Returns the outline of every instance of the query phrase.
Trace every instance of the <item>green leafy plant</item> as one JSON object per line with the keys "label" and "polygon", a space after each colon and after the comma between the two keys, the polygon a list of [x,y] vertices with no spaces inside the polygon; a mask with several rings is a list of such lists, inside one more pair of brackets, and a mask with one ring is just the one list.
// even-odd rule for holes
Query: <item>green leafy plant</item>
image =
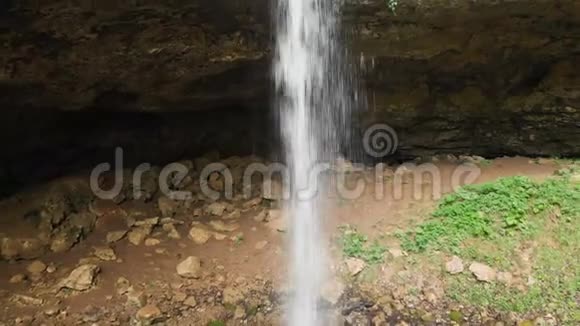
{"label": "green leafy plant", "polygon": [[398,0],[385,0],[386,2],[387,7],[394,13],[395,13],[399,3],[398,4]]}
{"label": "green leafy plant", "polygon": [[537,183],[526,177],[515,176],[488,183],[463,187],[456,192],[443,198],[431,219],[422,223],[413,230],[399,234],[403,249],[412,252],[421,252],[429,248],[451,252],[458,253],[462,242],[469,238],[495,239],[502,236],[508,236],[518,233],[527,232],[533,225],[529,217],[550,210],[559,210],[561,216],[567,220],[580,215],[580,192],[577,186],[571,186],[567,176],[553,178],[541,183]]}
{"label": "green leafy plant", "polygon": [[359,258],[370,264],[377,264],[383,262],[386,248],[376,241],[369,243],[368,237],[349,227],[342,227],[342,235],[340,240],[344,256],[348,257]]}

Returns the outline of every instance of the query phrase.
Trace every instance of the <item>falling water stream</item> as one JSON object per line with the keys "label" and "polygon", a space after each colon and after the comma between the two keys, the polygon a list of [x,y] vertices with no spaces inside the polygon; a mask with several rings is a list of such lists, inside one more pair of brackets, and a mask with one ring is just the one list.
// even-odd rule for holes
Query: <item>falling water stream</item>
{"label": "falling water stream", "polygon": [[277,29],[277,48],[274,69],[282,136],[291,184],[291,197],[286,208],[290,221],[290,260],[289,279],[292,290],[287,313],[287,326],[314,326],[329,324],[325,314],[318,309],[321,288],[328,275],[328,259],[322,227],[325,216],[319,195],[311,198],[303,196],[303,190],[312,188],[317,180],[311,173],[319,163],[332,162],[339,151],[341,139],[345,139],[349,131],[349,120],[353,96],[348,96],[349,92],[353,94],[344,62],[345,50],[340,47],[338,33],[338,21],[339,1],[325,0],[278,0],[274,18]]}

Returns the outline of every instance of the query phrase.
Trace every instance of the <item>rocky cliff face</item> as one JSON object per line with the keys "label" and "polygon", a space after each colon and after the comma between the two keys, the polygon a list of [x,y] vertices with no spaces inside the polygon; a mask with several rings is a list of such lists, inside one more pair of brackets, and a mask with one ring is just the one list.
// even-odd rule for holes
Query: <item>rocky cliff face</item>
{"label": "rocky cliff face", "polygon": [[[580,3],[571,0],[519,1],[416,0],[403,1],[393,13],[384,0],[347,1],[343,9],[345,35],[354,60],[361,73],[368,100],[368,110],[361,115],[362,127],[377,122],[388,123],[398,131],[400,142],[398,155],[409,156],[446,152],[486,155],[520,154],[533,155],[580,155],[580,75],[575,69],[580,62]],[[5,112],[26,116],[26,112],[35,112],[35,125],[40,125],[53,111],[104,112],[113,116],[119,111],[161,113],[229,109],[222,114],[225,120],[233,108],[246,108],[255,113],[229,119],[242,126],[234,133],[217,119],[209,120],[194,114],[187,119],[216,133],[226,128],[230,142],[239,142],[252,129],[258,140],[269,135],[270,73],[272,34],[269,1],[193,1],[177,0],[161,4],[157,1],[14,1],[2,8],[0,23],[0,103]],[[78,119],[60,119],[61,140],[52,143],[55,148],[66,146],[67,129],[79,130]],[[117,122],[115,128],[105,128],[112,141],[104,147],[112,147],[118,134],[129,135],[138,127]],[[140,137],[144,149],[160,143],[158,129],[151,137]],[[18,126],[11,119],[3,119],[5,133],[13,135]],[[38,148],[9,140],[10,144],[25,153]],[[32,143],[43,134],[30,131],[21,136]],[[102,143],[100,137],[86,138],[83,143]],[[188,142],[190,148],[211,142]],[[190,130],[193,139],[197,130]]]}

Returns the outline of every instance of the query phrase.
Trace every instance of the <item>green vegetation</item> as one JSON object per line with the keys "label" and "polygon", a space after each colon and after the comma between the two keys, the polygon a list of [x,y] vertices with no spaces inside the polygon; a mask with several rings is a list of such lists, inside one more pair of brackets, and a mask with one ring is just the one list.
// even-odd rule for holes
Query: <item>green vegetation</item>
{"label": "green vegetation", "polygon": [[226,325],[225,322],[218,320],[213,320],[215,321],[211,321],[206,325],[209,326],[224,326]]}
{"label": "green vegetation", "polygon": [[395,13],[399,3],[398,4],[398,0],[385,0],[386,2],[387,7],[394,13]]}
{"label": "green vegetation", "polygon": [[492,165],[493,161],[486,159],[482,159],[484,160],[481,160],[477,163],[482,167],[487,167],[491,165]]}
{"label": "green vegetation", "polygon": [[471,238],[480,238],[490,240],[517,235],[522,236],[529,236],[537,232],[539,218],[535,218],[543,213],[555,211],[562,220],[570,222],[574,217],[580,216],[580,190],[578,186],[571,185],[569,181],[570,171],[564,173],[559,177],[552,178],[541,183],[535,182],[526,177],[519,176],[500,179],[496,181],[484,184],[467,186],[454,193],[444,197],[430,220],[426,221],[411,231],[400,234],[403,248],[410,252],[420,252],[430,249],[441,250],[454,253],[459,253],[465,240]]}
{"label": "green vegetation", "polygon": [[450,279],[449,295],[454,300],[476,306],[486,306],[502,311],[511,311],[521,313],[545,311],[550,312],[560,318],[563,324],[577,325],[580,321],[580,315],[577,309],[576,297],[580,290],[580,265],[577,260],[580,255],[580,224],[577,218],[571,223],[566,223],[549,230],[545,230],[539,238],[539,242],[534,259],[530,285],[524,290],[498,283],[485,283],[475,282],[471,276],[461,275]]}
{"label": "green vegetation", "polygon": [[244,238],[243,234],[239,234],[235,236],[233,241],[236,246],[240,246],[244,240]]}
{"label": "green vegetation", "polygon": [[577,308],[577,296],[580,291],[580,204],[580,185],[578,175],[580,166],[577,161],[568,161],[566,166],[557,172],[555,176],[542,182],[536,182],[526,177],[519,176],[500,179],[490,183],[468,186],[443,198],[430,218],[409,231],[398,233],[403,249],[419,257],[431,254],[435,251],[456,254],[466,260],[485,263],[499,271],[507,271],[518,277],[516,285],[505,284],[498,281],[488,283],[476,281],[469,272],[456,275],[443,274],[449,279],[447,293],[451,299],[461,304],[519,313],[551,313],[559,319],[560,324],[580,325],[580,314]]}
{"label": "green vegetation", "polygon": [[376,241],[376,240],[370,243],[367,237],[350,227],[343,227],[340,242],[342,246],[343,255],[347,257],[359,258],[370,264],[377,264],[383,262],[386,248]]}

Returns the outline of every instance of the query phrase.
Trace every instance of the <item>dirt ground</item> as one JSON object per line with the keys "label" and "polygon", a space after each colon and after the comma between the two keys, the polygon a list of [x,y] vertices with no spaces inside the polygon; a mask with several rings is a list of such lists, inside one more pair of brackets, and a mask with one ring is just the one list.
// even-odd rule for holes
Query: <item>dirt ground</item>
{"label": "dirt ground", "polygon": [[[171,238],[158,221],[146,237],[160,241],[145,241],[138,245],[130,244],[126,236],[119,241],[107,243],[108,232],[132,229],[126,225],[128,217],[138,221],[161,216],[156,200],[146,203],[128,200],[118,205],[110,201],[98,201],[99,215],[93,231],[71,249],[60,253],[47,253],[38,258],[46,267],[32,272],[27,269],[33,260],[0,260],[0,325],[144,325],[157,323],[171,325],[274,325],[283,320],[284,297],[289,291],[285,285],[287,267],[284,226],[279,226],[274,218],[255,218],[261,214],[267,215],[282,203],[264,200],[252,206],[233,201],[233,210],[241,213],[232,220],[206,213],[207,202],[196,202],[189,208],[174,215],[172,223],[180,234],[180,239]],[[386,177],[384,199],[376,199],[376,180],[371,168],[359,173],[369,181],[363,195],[352,200],[331,196],[324,201],[329,245],[335,257],[333,271],[343,268],[335,238],[340,225],[349,225],[372,238],[402,229],[424,218],[434,209],[436,201],[432,197],[435,181],[427,177],[420,185],[422,198],[413,199],[414,182],[406,180],[402,185],[402,198],[394,199],[393,179]],[[38,231],[24,216],[39,203],[40,194],[51,188],[45,185],[26,190],[0,202],[0,232],[13,237],[31,237]],[[558,165],[552,160],[534,160],[523,157],[507,157],[481,162],[477,165],[481,173],[474,182],[481,183],[509,176],[522,175],[541,180],[553,174]],[[96,264],[100,269],[87,291],[60,289],[57,285],[81,264]],[[441,175],[441,184],[436,186],[444,194],[452,191],[451,178],[460,162],[444,160],[433,161]],[[399,316],[396,304],[384,320],[375,318],[368,321],[374,325],[389,324],[432,324],[437,322]],[[184,278],[176,273],[176,266],[190,255],[201,259],[200,275],[195,278]],[[340,292],[343,323],[358,325],[357,320],[347,308],[350,299],[362,297],[347,284],[346,289]],[[192,226],[201,226],[213,236],[202,244],[195,243],[188,234]],[[218,231],[219,235],[214,235],[209,223],[213,219],[236,225],[232,231]],[[94,256],[94,248],[112,248],[115,257],[108,262]],[[53,182],[86,182],[81,175]],[[385,263],[377,268],[384,273],[392,267]],[[391,249],[398,249],[398,243],[389,243]],[[442,324],[455,323],[450,320],[437,320]]]}

